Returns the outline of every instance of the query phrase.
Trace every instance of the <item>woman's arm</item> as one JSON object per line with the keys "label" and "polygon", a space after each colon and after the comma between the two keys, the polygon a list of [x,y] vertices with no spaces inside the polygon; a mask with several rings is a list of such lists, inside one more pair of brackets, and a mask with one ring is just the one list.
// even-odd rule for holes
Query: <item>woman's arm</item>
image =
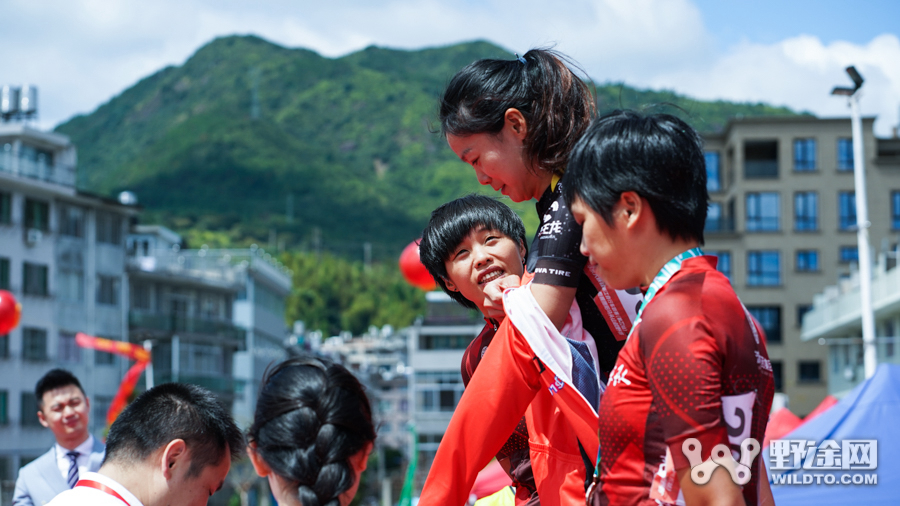
{"label": "woman's arm", "polygon": [[541,308],[558,330],[562,329],[572,304],[575,298],[577,288],[542,284],[532,284],[531,291],[535,299]]}
{"label": "woman's arm", "polygon": [[[565,322],[575,298],[577,288],[556,285],[532,283],[531,292],[540,307],[557,329],[561,330]],[[505,316],[502,299],[503,291],[508,288],[514,288],[520,286],[520,279],[516,276],[509,276],[488,284],[485,288],[485,307],[488,317],[501,321]]]}
{"label": "woman's arm", "polygon": [[703,485],[696,485],[691,478],[691,468],[687,467],[676,471],[686,506],[747,506],[740,487],[733,482],[727,470],[718,467],[713,471],[709,481]]}

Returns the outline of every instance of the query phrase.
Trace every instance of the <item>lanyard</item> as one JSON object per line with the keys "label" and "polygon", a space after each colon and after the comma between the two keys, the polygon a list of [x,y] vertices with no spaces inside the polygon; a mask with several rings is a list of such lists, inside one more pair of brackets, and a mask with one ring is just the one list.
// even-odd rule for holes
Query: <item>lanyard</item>
{"label": "lanyard", "polygon": [[649,287],[644,297],[643,301],[630,331],[629,332],[629,337],[640,322],[642,313],[659,290],[679,271],[684,260],[703,255],[699,247],[695,247],[680,254],[668,261],[654,278]]}
{"label": "lanyard", "polygon": [[128,502],[119,494],[114,490],[108,486],[96,481],[83,479],[76,483],[75,487],[85,487],[92,488],[96,489],[113,496],[118,499],[122,501],[126,506],[130,506]]}

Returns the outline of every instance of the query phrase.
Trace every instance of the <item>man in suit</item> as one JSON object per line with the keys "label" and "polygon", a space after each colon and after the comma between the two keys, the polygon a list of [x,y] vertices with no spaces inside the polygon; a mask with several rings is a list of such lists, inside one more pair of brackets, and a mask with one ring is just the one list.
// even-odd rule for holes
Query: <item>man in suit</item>
{"label": "man in suit", "polygon": [[212,392],[196,385],[173,383],[164,383],[143,393],[126,408],[111,426],[108,434],[106,459],[98,472],[85,472],[74,487],[58,495],[46,506],[195,506],[206,505],[210,497],[223,487],[233,458],[239,458],[245,444],[243,435],[228,412]]}
{"label": "man in suit", "polygon": [[90,412],[90,403],[76,377],[68,371],[61,369],[53,369],[44,375],[36,384],[35,393],[39,408],[37,415],[41,425],[50,429],[57,441],[50,450],[20,470],[15,487],[13,506],[43,506],[60,493],[73,487],[78,480],[80,474],[97,471],[103,461],[105,449],[103,443],[95,439],[89,432]]}

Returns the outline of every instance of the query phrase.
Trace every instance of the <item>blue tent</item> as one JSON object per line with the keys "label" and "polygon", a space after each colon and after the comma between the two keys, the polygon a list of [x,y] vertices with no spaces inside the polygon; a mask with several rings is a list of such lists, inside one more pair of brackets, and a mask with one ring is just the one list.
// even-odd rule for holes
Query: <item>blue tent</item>
{"label": "blue tent", "polygon": [[860,384],[843,399],[828,410],[772,444],[763,451],[776,504],[780,506],[806,505],[810,504],[847,506],[863,501],[864,506],[900,504],[900,365],[881,364],[873,377]]}

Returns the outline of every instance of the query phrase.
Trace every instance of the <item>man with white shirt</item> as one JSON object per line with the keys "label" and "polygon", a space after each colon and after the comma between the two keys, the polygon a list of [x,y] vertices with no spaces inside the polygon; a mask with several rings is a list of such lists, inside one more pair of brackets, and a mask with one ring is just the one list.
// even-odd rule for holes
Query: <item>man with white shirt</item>
{"label": "man with white shirt", "polygon": [[36,384],[35,392],[39,410],[37,414],[40,423],[51,430],[57,443],[46,453],[20,470],[15,487],[13,506],[43,506],[58,494],[73,487],[81,474],[98,470],[104,457],[104,445],[89,433],[90,403],[77,378],[71,372],[61,369],[53,369],[44,375]]}
{"label": "man with white shirt", "polygon": [[73,489],[64,492],[51,501],[50,506],[188,506],[205,505],[210,497],[222,487],[232,460],[240,455],[244,447],[243,434],[212,392],[194,385],[167,383],[148,390],[128,406],[111,426],[108,436],[106,458],[98,472],[83,473]]}

